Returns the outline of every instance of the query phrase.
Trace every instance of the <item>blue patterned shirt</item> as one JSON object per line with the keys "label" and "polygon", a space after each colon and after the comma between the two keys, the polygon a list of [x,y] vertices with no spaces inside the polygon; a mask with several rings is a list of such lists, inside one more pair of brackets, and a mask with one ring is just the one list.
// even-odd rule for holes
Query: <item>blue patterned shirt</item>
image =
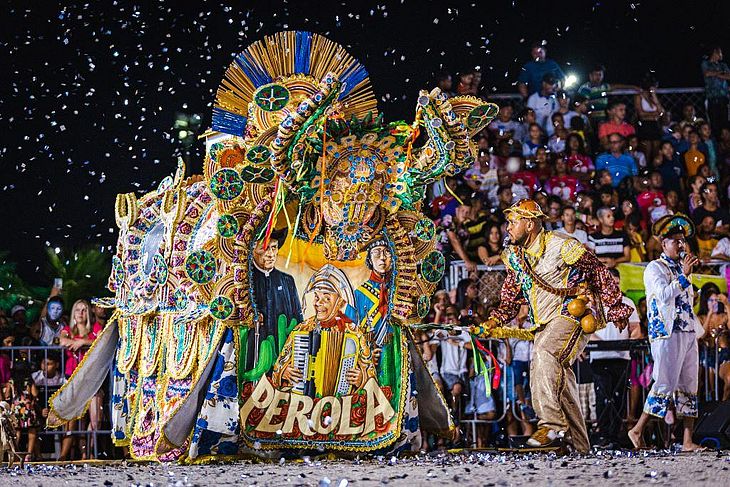
{"label": "blue patterned shirt", "polygon": [[[728,97],[728,81],[715,76],[704,76],[706,96],[707,100],[719,99]],[[706,59],[701,62],[701,67],[703,74],[707,71],[717,71],[725,73],[730,73],[730,69],[726,63],[722,62],[713,63]]]}
{"label": "blue patterned shirt", "polygon": [[[686,291],[679,295],[675,297],[675,303],[677,314],[673,324],[673,332],[680,331],[694,331],[693,320],[694,322],[692,304]],[[682,287],[686,289],[692,285],[684,275],[680,263],[670,258],[663,253],[660,258],[664,260],[669,266],[672,272],[673,276],[677,277]]]}

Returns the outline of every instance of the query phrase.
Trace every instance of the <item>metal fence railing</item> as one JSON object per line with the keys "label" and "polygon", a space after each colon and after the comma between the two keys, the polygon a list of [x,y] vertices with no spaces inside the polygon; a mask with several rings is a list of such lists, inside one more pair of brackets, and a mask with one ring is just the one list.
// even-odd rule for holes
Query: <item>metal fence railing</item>
{"label": "metal fence railing", "polygon": [[[13,346],[11,347],[0,347],[0,354],[4,353],[8,354],[10,358],[11,376],[17,376],[16,372],[19,367],[25,367],[31,373],[40,370],[41,362],[53,354],[59,361],[59,375],[64,376],[66,361],[66,348],[59,346]],[[54,442],[55,455],[57,458],[59,451],[59,437],[66,436],[75,436],[81,438],[85,437],[87,451],[92,450],[94,458],[99,458],[100,450],[100,438],[109,439],[112,433],[110,429],[78,429],[79,422],[72,422],[65,428],[45,429],[45,418],[41,416],[41,425],[38,429],[37,434],[39,438],[48,439]],[[48,406],[50,397],[59,389],[60,385],[35,384],[38,391],[37,408],[39,412]],[[102,411],[110,411],[110,394],[105,394],[102,405]],[[111,380],[112,374],[109,374],[108,383],[108,390],[111,391]],[[100,425],[109,425],[108,421],[101,418]],[[20,440],[25,431],[19,429],[18,434]],[[113,447],[106,454],[112,456]],[[15,383],[14,388],[19,387]]]}
{"label": "metal fence railing", "polygon": [[[721,388],[720,379],[720,375],[717,370],[720,363],[720,356],[722,349],[718,335],[711,334],[712,342],[712,347],[704,342],[700,344],[700,353],[704,360],[701,360],[700,366],[702,378],[702,394],[700,394],[700,401],[720,401],[720,393]],[[730,386],[725,383],[725,387]]]}
{"label": "metal fence railing", "polygon": [[[669,111],[672,115],[672,120],[680,120],[682,117],[682,108],[687,103],[692,103],[695,107],[697,116],[706,119],[706,112],[705,93],[704,88],[698,87],[660,88],[656,90],[658,96],[665,109]],[[630,90],[617,90],[607,94],[609,100],[617,99],[626,103],[627,111],[626,119],[629,121],[635,121],[634,99],[635,92]],[[488,99],[495,102],[504,101],[511,101],[515,109],[516,114],[523,110],[525,107],[526,100],[516,93],[501,93],[489,95]]]}
{"label": "metal fence railing", "polygon": [[451,262],[447,273],[444,277],[444,288],[448,291],[456,288],[461,280],[467,278],[476,278],[479,289],[480,298],[480,302],[487,306],[491,306],[496,305],[499,301],[499,293],[506,274],[506,267],[502,264],[491,266],[481,264],[477,266],[477,273],[469,273],[463,260],[456,260]]}

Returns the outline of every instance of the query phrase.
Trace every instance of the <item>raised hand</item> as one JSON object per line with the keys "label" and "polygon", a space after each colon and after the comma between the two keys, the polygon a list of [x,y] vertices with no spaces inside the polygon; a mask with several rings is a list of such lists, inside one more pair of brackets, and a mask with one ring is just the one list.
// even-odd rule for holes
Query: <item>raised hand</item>
{"label": "raised hand", "polygon": [[695,256],[689,253],[688,252],[681,262],[682,267],[682,271],[685,276],[689,276],[692,272],[693,267],[699,263],[699,259]]}

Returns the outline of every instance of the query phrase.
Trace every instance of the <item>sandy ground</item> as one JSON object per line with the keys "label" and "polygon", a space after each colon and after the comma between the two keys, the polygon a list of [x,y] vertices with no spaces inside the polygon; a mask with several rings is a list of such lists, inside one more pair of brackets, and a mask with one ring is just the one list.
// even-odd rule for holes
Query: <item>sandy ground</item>
{"label": "sandy ground", "polygon": [[390,485],[458,485],[462,486],[561,485],[581,486],[650,484],[682,486],[713,485],[730,486],[730,452],[689,454],[666,454],[623,452],[608,452],[581,458],[538,454],[529,455],[481,453],[423,455],[407,459],[381,458],[358,460],[309,459],[271,463],[242,462],[223,464],[187,466],[132,463],[120,464],[30,465],[24,470],[0,470],[0,485],[65,485],[188,486],[203,485],[278,486],[282,485],[332,487]]}

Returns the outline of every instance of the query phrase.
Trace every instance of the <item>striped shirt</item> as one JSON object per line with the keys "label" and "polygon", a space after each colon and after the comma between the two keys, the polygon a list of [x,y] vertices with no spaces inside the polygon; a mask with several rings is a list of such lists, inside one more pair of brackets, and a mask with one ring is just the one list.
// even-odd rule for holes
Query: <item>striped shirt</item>
{"label": "striped shirt", "polygon": [[588,241],[589,246],[599,258],[618,258],[624,256],[624,247],[630,246],[630,240],[624,231],[615,231],[609,235],[605,235],[600,232],[593,233],[589,236]]}

